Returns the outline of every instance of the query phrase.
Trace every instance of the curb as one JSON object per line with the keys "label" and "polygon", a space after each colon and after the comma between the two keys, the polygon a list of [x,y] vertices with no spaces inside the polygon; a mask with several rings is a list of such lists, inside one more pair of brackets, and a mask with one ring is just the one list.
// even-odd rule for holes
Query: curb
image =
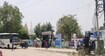
{"label": "curb", "polygon": [[74,52],[70,51],[72,52],[66,51],[60,51],[47,49],[40,49],[36,48],[35,50],[45,51],[52,52],[62,53],[67,54],[78,54],[78,51]]}

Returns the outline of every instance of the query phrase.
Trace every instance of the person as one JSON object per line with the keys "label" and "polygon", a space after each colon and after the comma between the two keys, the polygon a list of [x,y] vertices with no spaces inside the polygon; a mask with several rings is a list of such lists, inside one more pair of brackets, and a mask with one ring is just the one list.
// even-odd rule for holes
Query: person
{"label": "person", "polygon": [[78,42],[78,47],[81,48],[82,44],[80,39]]}
{"label": "person", "polygon": [[89,44],[89,52],[88,50],[89,56],[91,54],[92,46],[92,41],[90,39]]}
{"label": "person", "polygon": [[34,47],[36,47],[37,43],[37,39],[36,41],[35,39],[33,45],[34,43]]}
{"label": "person", "polygon": [[77,40],[75,40],[74,43],[74,48],[78,49],[77,48]]}
{"label": "person", "polygon": [[45,41],[45,46],[47,50],[48,47],[48,43],[49,42]]}
{"label": "person", "polygon": [[76,49],[78,52],[79,46],[79,41],[76,40]]}
{"label": "person", "polygon": [[82,41],[80,39],[79,41],[79,47],[83,46],[82,45]]}
{"label": "person", "polygon": [[88,55],[89,53],[89,37],[87,36],[85,36],[82,41],[83,47],[84,47],[85,55]]}
{"label": "person", "polygon": [[89,48],[89,54],[91,54],[91,50],[92,52],[95,48],[95,41],[90,41],[89,45],[90,43]]}
{"label": "person", "polygon": [[16,49],[14,49],[14,44],[12,44],[12,51]]}
{"label": "person", "polygon": [[92,44],[92,50],[94,50],[96,46],[95,41],[92,41],[91,46]]}
{"label": "person", "polygon": [[86,48],[90,47],[89,46],[89,37],[85,37],[83,40],[83,46]]}
{"label": "person", "polygon": [[27,47],[28,49],[28,43],[26,42],[24,44],[26,49]]}
{"label": "person", "polygon": [[42,41],[42,46],[44,49],[45,45],[45,41]]}

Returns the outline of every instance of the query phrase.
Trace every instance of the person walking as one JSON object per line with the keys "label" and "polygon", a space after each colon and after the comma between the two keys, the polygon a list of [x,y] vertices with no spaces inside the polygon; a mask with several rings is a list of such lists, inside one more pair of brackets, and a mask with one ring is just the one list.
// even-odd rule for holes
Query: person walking
{"label": "person walking", "polygon": [[86,36],[84,37],[82,43],[83,41],[83,44],[85,55],[88,55],[89,53],[89,38],[90,37]]}
{"label": "person walking", "polygon": [[92,41],[92,49],[93,51],[96,47],[95,41]]}
{"label": "person walking", "polygon": [[88,52],[90,56],[92,49],[92,41],[90,39],[89,44],[89,51]]}
{"label": "person walking", "polygon": [[45,47],[47,50],[48,46],[48,41],[45,41]]}
{"label": "person walking", "polygon": [[89,56],[93,50],[94,52],[95,46],[95,41],[90,41],[89,46]]}

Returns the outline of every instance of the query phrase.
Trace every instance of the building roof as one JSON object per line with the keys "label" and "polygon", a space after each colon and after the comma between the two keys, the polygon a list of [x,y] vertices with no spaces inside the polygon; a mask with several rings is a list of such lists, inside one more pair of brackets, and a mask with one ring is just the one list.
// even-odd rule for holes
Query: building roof
{"label": "building roof", "polygon": [[40,34],[45,35],[51,35],[53,33],[50,31],[46,31],[48,32],[43,32]]}

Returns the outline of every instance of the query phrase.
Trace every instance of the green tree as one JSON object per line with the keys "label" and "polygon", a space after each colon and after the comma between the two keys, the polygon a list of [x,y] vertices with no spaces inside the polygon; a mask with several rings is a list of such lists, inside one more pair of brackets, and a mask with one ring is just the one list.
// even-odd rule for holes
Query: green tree
{"label": "green tree", "polygon": [[54,32],[54,30],[50,22],[42,25],[41,26],[41,32],[49,31]]}
{"label": "green tree", "polygon": [[28,33],[27,30],[26,30],[23,28],[21,28],[18,32],[20,36],[21,39],[29,39]]}
{"label": "green tree", "polygon": [[36,39],[36,35],[34,35],[30,37],[32,38],[30,39],[34,39],[32,40]]}
{"label": "green tree", "polygon": [[45,23],[47,24],[40,25],[40,22],[36,27],[35,25],[34,31],[37,37],[39,37],[40,36],[42,32],[49,31],[54,32],[52,25],[49,23]]}
{"label": "green tree", "polygon": [[79,26],[75,17],[75,15],[67,15],[69,16],[64,16],[58,20],[57,25],[57,33],[60,33],[64,36],[66,36],[66,39],[71,40],[73,33],[81,33],[80,28],[80,26]]}
{"label": "green tree", "polygon": [[23,17],[21,12],[20,12],[18,7],[14,6],[11,6],[13,5],[6,3],[8,2],[4,2],[3,6],[0,7],[0,29],[3,29],[1,30],[0,31],[1,32],[19,32],[17,31],[21,29],[21,22],[23,21],[21,21]]}
{"label": "green tree", "polygon": [[41,34],[41,29],[40,22],[36,27],[35,25],[34,31],[36,35],[36,37],[39,37]]}
{"label": "green tree", "polygon": [[47,24],[43,24],[42,26],[41,24],[41,32],[43,32],[47,31]]}
{"label": "green tree", "polygon": [[47,31],[49,31],[54,32],[53,25],[52,27],[51,23],[46,23],[47,27]]}
{"label": "green tree", "polygon": [[84,36],[82,32],[81,33],[80,28],[77,32],[78,35],[76,36],[79,38],[83,38]]}

